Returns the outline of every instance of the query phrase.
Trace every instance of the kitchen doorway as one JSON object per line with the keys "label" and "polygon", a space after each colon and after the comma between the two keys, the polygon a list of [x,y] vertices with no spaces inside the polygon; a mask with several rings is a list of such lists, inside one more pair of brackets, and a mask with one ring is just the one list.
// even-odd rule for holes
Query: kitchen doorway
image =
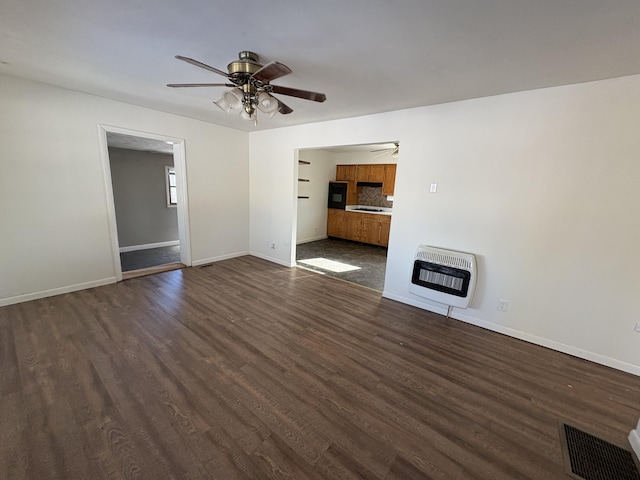
{"label": "kitchen doorway", "polygon": [[[348,181],[342,178],[345,165],[354,172],[358,169],[363,171],[372,169],[383,173],[386,165],[393,170],[393,189],[395,185],[395,173],[399,147],[398,141],[371,144],[339,146],[297,150],[296,175],[298,179],[295,236],[292,258],[296,266],[371,288],[383,292],[386,269],[386,257],[392,212],[394,190],[388,195],[389,183],[383,188],[383,175],[379,178],[360,178],[360,182],[350,178],[347,206],[344,210],[328,209],[329,182]],[[347,228],[345,223],[354,219],[365,223]],[[336,216],[342,227],[336,231]]]}
{"label": "kitchen doorway", "polygon": [[117,281],[191,265],[191,255],[188,237],[188,212],[186,206],[186,193],[184,140],[112,127],[99,126],[111,236],[114,265]]}

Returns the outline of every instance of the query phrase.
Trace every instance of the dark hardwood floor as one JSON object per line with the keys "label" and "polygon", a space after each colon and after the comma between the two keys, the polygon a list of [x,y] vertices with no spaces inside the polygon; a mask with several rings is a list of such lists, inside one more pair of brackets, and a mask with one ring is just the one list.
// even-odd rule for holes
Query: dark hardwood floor
{"label": "dark hardwood floor", "polygon": [[375,291],[300,269],[289,269],[252,257],[242,257],[203,267],[178,270],[75,293],[0,308],[0,478],[5,479],[425,479],[570,479],[564,472],[558,424],[565,420],[622,445],[640,416],[640,378],[385,299]]}

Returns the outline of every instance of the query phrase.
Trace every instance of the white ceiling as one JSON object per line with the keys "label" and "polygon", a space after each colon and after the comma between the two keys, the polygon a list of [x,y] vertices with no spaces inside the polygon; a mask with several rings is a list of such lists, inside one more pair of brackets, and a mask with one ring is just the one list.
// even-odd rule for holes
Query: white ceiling
{"label": "white ceiling", "polygon": [[[0,18],[0,73],[23,77],[249,131],[308,123],[505,93],[640,73],[640,0],[326,0],[321,2],[275,1],[214,2],[210,0],[109,0],[63,0],[3,0]],[[225,88],[169,89],[165,83],[224,82],[224,78],[173,58],[178,54],[194,58],[223,70],[243,49],[258,52],[264,64],[275,59],[289,66],[293,73],[272,83],[326,93],[328,101],[321,103],[280,96],[294,111],[291,115],[262,118],[258,126],[220,111],[211,101],[218,99]]]}

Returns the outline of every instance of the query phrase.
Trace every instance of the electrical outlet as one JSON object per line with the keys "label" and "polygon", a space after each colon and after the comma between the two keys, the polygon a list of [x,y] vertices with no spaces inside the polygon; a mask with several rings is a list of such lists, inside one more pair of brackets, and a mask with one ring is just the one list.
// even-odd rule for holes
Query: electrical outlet
{"label": "electrical outlet", "polygon": [[436,183],[431,183],[430,188],[430,193],[437,193],[438,184]]}
{"label": "electrical outlet", "polygon": [[509,302],[506,300],[500,299],[498,303],[498,310],[504,312],[505,312],[508,310]]}
{"label": "electrical outlet", "polygon": [[639,334],[640,332],[640,322],[639,322],[635,324],[634,331],[638,332]]}

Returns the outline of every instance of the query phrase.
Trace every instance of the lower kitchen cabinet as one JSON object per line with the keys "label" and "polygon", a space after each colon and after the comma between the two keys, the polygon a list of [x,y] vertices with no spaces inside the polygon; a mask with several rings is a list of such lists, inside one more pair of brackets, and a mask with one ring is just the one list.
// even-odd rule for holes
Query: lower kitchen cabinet
{"label": "lower kitchen cabinet", "polygon": [[341,238],[371,244],[383,246],[388,246],[391,217],[387,215],[372,214],[333,209],[329,209],[327,223],[327,236],[332,237]]}
{"label": "lower kitchen cabinet", "polygon": [[379,245],[388,246],[389,241],[390,229],[391,218],[386,216],[387,221],[381,221],[380,224],[379,241]]}
{"label": "lower kitchen cabinet", "polygon": [[327,236],[332,237],[342,238],[346,238],[346,211],[337,209],[328,209],[327,226]]}
{"label": "lower kitchen cabinet", "polygon": [[363,223],[363,236],[361,241],[365,243],[369,243],[382,246],[388,246],[391,217],[386,215],[364,214]]}

